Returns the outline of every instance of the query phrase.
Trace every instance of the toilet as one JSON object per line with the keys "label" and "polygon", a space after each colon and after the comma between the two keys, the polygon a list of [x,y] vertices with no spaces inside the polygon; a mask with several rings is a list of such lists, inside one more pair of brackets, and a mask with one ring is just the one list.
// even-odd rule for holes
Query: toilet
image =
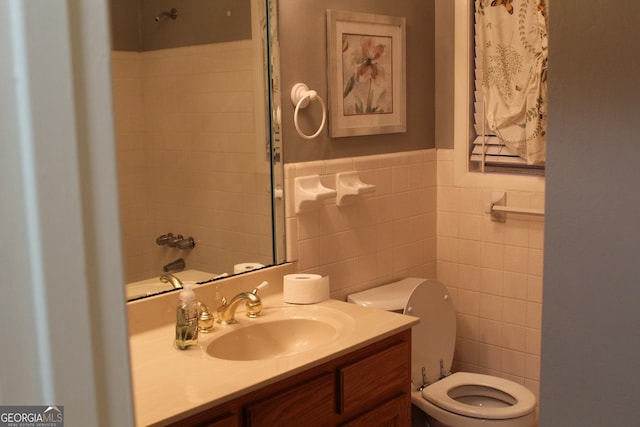
{"label": "toilet", "polygon": [[418,278],[408,278],[390,284],[349,295],[348,302],[419,317],[421,322],[412,328],[412,360],[411,364],[412,394],[412,425],[434,427],[533,427],[537,425],[536,408],[537,404],[535,395],[525,387],[512,381],[489,375],[461,372],[451,373],[456,336],[456,315],[445,286],[436,280],[429,280]]}

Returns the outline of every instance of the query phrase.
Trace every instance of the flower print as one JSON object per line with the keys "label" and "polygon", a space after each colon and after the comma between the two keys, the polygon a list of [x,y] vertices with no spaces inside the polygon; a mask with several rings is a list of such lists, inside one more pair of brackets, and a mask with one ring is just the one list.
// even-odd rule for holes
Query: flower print
{"label": "flower print", "polygon": [[380,72],[385,71],[377,65],[383,62],[385,51],[385,45],[379,44],[375,46],[372,37],[364,37],[361,42],[361,50],[359,53],[356,51],[353,58],[354,62],[357,66],[357,71],[356,73],[358,81],[367,80],[376,80]]}
{"label": "flower print", "polygon": [[351,34],[343,34],[342,44],[344,65],[344,79],[343,98],[345,102],[345,114],[366,114],[387,112],[390,108],[389,101],[389,83],[386,78],[387,56],[390,55],[389,48],[391,41],[389,37]]}
{"label": "flower print", "polygon": [[387,57],[391,55],[391,37],[385,36],[374,36],[363,34],[355,34],[343,33],[342,38],[342,74],[344,83],[342,95],[345,115],[360,114],[375,114],[391,112],[393,108],[391,101],[392,91],[391,82],[387,77],[389,65]]}

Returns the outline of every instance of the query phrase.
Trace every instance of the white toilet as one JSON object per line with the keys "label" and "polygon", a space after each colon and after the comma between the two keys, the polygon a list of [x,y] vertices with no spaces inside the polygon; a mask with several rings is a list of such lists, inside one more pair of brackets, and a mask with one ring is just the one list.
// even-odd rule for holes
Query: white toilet
{"label": "white toilet", "polygon": [[420,318],[420,323],[412,328],[412,422],[413,426],[448,427],[530,427],[537,425],[536,406],[536,396],[525,387],[512,381],[488,375],[459,372],[451,374],[451,369],[456,337],[456,316],[445,286],[438,281],[415,278],[408,278],[393,283],[350,295],[347,301],[365,306],[400,312]]}

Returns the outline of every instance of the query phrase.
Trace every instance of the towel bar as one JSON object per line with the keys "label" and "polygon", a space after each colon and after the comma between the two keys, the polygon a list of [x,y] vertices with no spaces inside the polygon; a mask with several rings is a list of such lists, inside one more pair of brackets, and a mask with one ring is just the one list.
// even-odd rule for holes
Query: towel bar
{"label": "towel bar", "polygon": [[492,195],[492,200],[485,205],[485,213],[491,214],[492,221],[505,222],[507,213],[528,214],[526,215],[544,216],[544,210],[542,209],[512,207],[506,206],[506,192],[494,192]]}

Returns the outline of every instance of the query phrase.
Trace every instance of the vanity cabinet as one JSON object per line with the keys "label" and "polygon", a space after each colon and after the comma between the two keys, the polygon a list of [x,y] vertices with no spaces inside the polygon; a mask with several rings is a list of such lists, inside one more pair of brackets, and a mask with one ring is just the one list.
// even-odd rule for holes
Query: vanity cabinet
{"label": "vanity cabinet", "polygon": [[206,421],[203,423],[197,425],[203,427],[237,427],[239,424],[239,419],[237,415],[232,414],[228,414],[218,418],[214,420]]}
{"label": "vanity cabinet", "polygon": [[307,427],[354,426],[379,427],[387,426],[410,427],[410,378],[411,334],[409,329],[325,363],[254,391],[228,402],[172,424],[172,426],[225,427],[247,427],[302,426]]}

